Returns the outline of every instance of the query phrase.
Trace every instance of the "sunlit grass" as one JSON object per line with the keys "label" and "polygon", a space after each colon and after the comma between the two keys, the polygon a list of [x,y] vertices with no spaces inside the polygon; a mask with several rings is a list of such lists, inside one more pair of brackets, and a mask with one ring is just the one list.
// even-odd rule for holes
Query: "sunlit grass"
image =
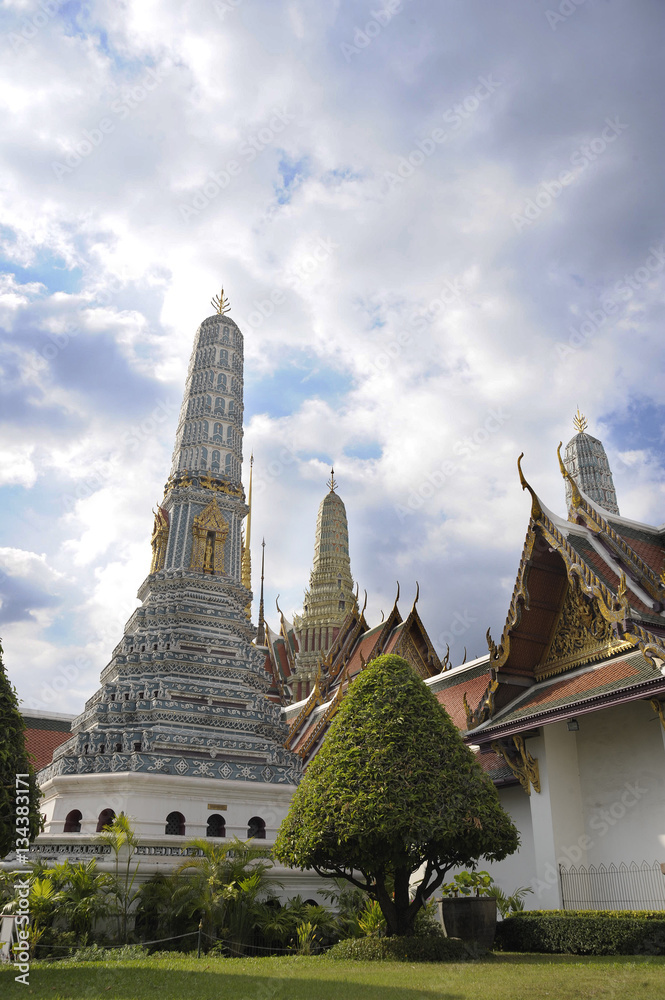
{"label": "sunlit grass", "polygon": [[543,998],[574,1000],[613,998],[619,1000],[662,1000],[665,995],[665,958],[549,956],[500,954],[482,961],[457,964],[416,964],[385,962],[366,963],[331,961],[321,957],[302,957],[230,959],[173,956],[116,962],[33,964],[28,987],[14,982],[15,970],[5,967],[0,970],[0,996],[5,1000],[27,996],[60,1000],[86,997],[90,1000],[236,1000],[424,1000],[429,997],[444,1000],[539,1000]]}

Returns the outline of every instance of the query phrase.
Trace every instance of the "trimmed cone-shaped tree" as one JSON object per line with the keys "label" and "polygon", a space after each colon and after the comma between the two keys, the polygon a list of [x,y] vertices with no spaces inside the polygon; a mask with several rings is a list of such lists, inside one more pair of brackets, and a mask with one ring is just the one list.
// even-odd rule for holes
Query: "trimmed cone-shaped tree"
{"label": "trimmed cone-shaped tree", "polygon": [[[493,784],[480,767],[445,710],[404,659],[389,654],[373,660],[348,689],[319,752],[309,766],[293,798],[290,811],[280,829],[274,851],[280,861],[293,867],[312,869],[324,877],[343,877],[379,902],[391,934],[412,934],[415,916],[452,867],[473,867],[480,859],[501,860],[518,849],[518,831],[501,806]],[[424,869],[412,899],[409,891],[411,876]]]}
{"label": "trimmed cone-shaped tree", "polygon": [[40,833],[41,817],[39,809],[40,795],[32,764],[25,749],[25,725],[19,709],[17,695],[6,674],[2,659],[3,650],[0,644],[0,859],[18,848],[24,849]]}

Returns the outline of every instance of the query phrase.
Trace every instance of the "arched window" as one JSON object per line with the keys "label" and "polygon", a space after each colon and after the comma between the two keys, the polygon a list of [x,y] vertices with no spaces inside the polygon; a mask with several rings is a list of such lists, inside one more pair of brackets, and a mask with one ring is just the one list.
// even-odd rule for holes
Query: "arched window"
{"label": "arched window", "polygon": [[220,349],[220,353],[219,364],[226,366],[228,365],[228,351],[224,349]]}
{"label": "arched window", "polygon": [[209,425],[208,421],[202,421],[201,430],[204,440],[207,439],[209,431]]}
{"label": "arched window", "polygon": [[185,836],[185,818],[182,813],[175,811],[168,814],[166,818],[165,834],[168,835]]}
{"label": "arched window", "polygon": [[223,414],[225,410],[225,401],[223,397],[216,397],[215,402],[215,414]]}
{"label": "arched window", "polygon": [[205,407],[206,411],[210,411],[212,406],[212,399],[210,395],[206,395],[205,400]]}
{"label": "arched window", "polygon": [[97,833],[101,832],[107,827],[111,825],[115,819],[115,814],[114,810],[108,808],[101,811],[99,815],[96,830]]}
{"label": "arched window", "polygon": [[230,476],[232,471],[232,456],[229,454],[227,454],[225,460],[225,474]]}
{"label": "arched window", "polygon": [[227,387],[227,377],[225,373],[220,373],[217,377],[217,389],[226,391]]}
{"label": "arched window", "polygon": [[220,423],[215,423],[214,428],[213,441],[216,443],[222,443],[223,431],[223,425]]}
{"label": "arched window", "polygon": [[213,814],[208,817],[206,833],[206,837],[217,838],[221,838],[225,837],[225,820],[220,814]]}
{"label": "arched window", "polygon": [[266,830],[265,821],[260,817],[251,817],[248,823],[247,838],[264,839],[266,838]]}
{"label": "arched window", "polygon": [[232,399],[231,401],[230,399],[228,409],[229,415],[233,414],[235,411],[235,403]]}
{"label": "arched window", "polygon": [[203,471],[207,469],[207,462],[208,452],[207,448],[203,447],[201,449],[201,463],[200,467]]}
{"label": "arched window", "polygon": [[220,472],[220,452],[216,450],[217,451],[213,451],[212,456],[211,471],[216,472]]}
{"label": "arched window", "polygon": [[229,343],[229,337],[230,331],[228,326],[224,326],[223,331],[222,337],[224,343]]}
{"label": "arched window", "polygon": [[227,428],[227,432],[226,435],[227,439],[227,443],[231,443],[233,439],[233,428],[230,424]]}
{"label": "arched window", "polygon": [[63,833],[81,833],[81,827],[82,813],[78,810],[72,810],[66,816]]}

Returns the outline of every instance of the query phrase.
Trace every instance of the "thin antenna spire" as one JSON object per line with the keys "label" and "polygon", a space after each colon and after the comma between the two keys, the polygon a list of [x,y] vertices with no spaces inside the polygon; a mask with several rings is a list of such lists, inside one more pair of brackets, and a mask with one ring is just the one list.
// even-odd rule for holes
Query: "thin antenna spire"
{"label": "thin antenna spire", "polygon": [[331,476],[327,483],[330,489],[330,492],[335,492],[336,490],[337,484],[334,477],[334,467],[331,467]]}
{"label": "thin antenna spire", "polygon": [[250,552],[251,541],[252,492],[253,466],[253,452],[250,459],[250,476],[248,496],[248,511],[244,545],[242,554],[241,569],[241,581],[243,586],[251,591],[251,550]]}
{"label": "thin antenna spire", "polygon": [[265,539],[262,539],[262,546],[261,581],[257,636],[256,643],[261,646],[265,645],[265,631],[264,608],[264,571],[265,549]]}

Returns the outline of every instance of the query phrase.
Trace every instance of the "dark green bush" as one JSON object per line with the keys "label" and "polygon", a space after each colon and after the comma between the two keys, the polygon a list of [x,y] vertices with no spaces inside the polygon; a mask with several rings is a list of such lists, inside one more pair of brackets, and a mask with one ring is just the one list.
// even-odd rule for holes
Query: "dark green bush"
{"label": "dark green bush", "polygon": [[603,955],[626,954],[665,954],[665,911],[530,911],[509,916],[497,925],[495,948],[506,951]]}
{"label": "dark green bush", "polygon": [[368,937],[342,940],[331,948],[325,955],[330,959],[348,959],[366,961],[378,960],[439,962],[446,961],[461,961],[469,958],[469,952],[463,943],[458,939],[433,936],[421,937],[392,937],[379,938]]}

